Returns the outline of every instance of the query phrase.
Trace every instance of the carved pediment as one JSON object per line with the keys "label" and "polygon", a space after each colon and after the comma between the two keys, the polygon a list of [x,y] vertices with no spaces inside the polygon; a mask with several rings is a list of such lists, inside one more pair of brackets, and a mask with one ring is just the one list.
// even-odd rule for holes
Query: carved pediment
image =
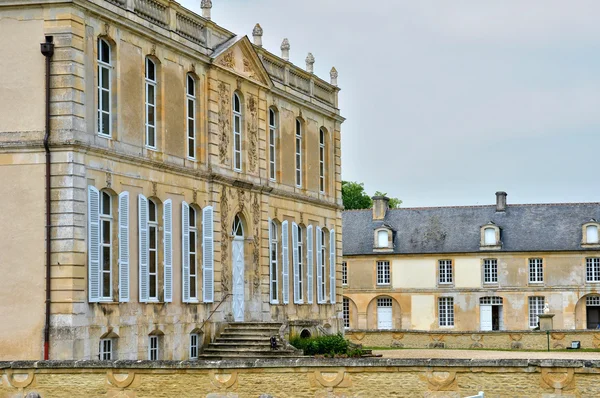
{"label": "carved pediment", "polygon": [[267,86],[271,84],[270,79],[261,62],[247,37],[245,37],[218,53],[213,63],[238,75],[242,76],[246,78]]}

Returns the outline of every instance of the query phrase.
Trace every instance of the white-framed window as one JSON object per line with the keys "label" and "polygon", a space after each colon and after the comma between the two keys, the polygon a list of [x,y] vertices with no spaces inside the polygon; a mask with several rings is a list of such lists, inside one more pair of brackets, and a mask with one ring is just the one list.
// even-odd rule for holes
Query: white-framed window
{"label": "white-framed window", "polygon": [[112,198],[110,194],[101,190],[100,201],[100,258],[101,270],[100,284],[101,300],[112,300],[112,295],[112,222],[113,218],[112,211]]}
{"label": "white-framed window", "polygon": [[111,99],[112,91],[111,87],[112,71],[111,46],[106,40],[99,38],[97,44],[98,79],[97,108],[97,121],[98,134],[106,137],[110,137],[112,132],[111,119]]}
{"label": "white-framed window", "polygon": [[589,296],[587,297],[586,298],[586,306],[600,306],[600,296]]}
{"label": "white-framed window", "polygon": [[321,229],[321,254],[322,258],[321,267],[321,273],[322,277],[320,286],[322,302],[326,302],[326,284],[327,280],[326,275],[328,253],[327,246],[327,240],[328,242],[326,231],[327,230]]}
{"label": "white-framed window", "polygon": [[453,297],[439,297],[438,300],[439,327],[454,327],[454,301]]}
{"label": "white-framed window", "polygon": [[234,171],[241,171],[242,169],[242,109],[240,97],[237,93],[234,93],[233,100],[233,151]]}
{"label": "white-framed window", "polygon": [[325,146],[326,138],[326,134],[325,130],[321,127],[319,135],[320,135],[319,140],[319,190],[321,193],[325,193],[325,183],[326,151],[326,144]]}
{"label": "white-framed window", "polygon": [[297,296],[298,302],[302,303],[304,299],[303,292],[303,285],[304,259],[305,252],[304,249],[303,230],[301,226],[298,226],[298,247],[297,245],[298,253],[298,291]]}
{"label": "white-framed window", "polygon": [[439,272],[439,284],[453,284],[453,271],[452,260],[438,260]]}
{"label": "white-framed window", "polygon": [[385,248],[389,246],[389,234],[387,230],[381,230],[377,232],[378,243],[377,247],[381,248]]}
{"label": "white-framed window", "polygon": [[276,147],[277,133],[277,117],[276,113],[274,109],[270,108],[269,111],[269,177],[272,181],[276,181],[276,175],[277,169],[276,165],[277,159]]}
{"label": "white-framed window", "polygon": [[146,146],[152,149],[156,149],[156,112],[157,82],[157,71],[156,64],[150,58],[146,58],[145,77],[145,128],[146,132],[145,137],[146,138],[145,142]]}
{"label": "white-framed window", "polygon": [[102,360],[113,360],[113,342],[111,338],[104,338],[106,339],[101,339],[99,345],[99,359]]}
{"label": "white-framed window", "polygon": [[537,296],[529,296],[529,327],[534,327],[538,326],[538,319],[539,321],[538,315],[543,314],[543,310],[545,302],[545,297]]}
{"label": "white-framed window", "polygon": [[503,301],[502,297],[496,296],[488,296],[484,297],[480,297],[480,305],[503,305]]}
{"label": "white-framed window", "polygon": [[586,227],[586,243],[589,244],[597,244],[599,243],[599,239],[598,226],[594,225],[590,225]]}
{"label": "white-framed window", "polygon": [[586,282],[600,282],[600,258],[594,257],[592,258],[586,258]]}
{"label": "white-framed window", "polygon": [[302,124],[300,120],[296,118],[295,141],[295,180],[297,188],[302,186]]}
{"label": "white-framed window", "polygon": [[191,159],[195,159],[196,141],[196,82],[194,78],[191,74],[187,74],[186,98],[187,138],[187,156]]}
{"label": "white-framed window", "polygon": [[390,265],[389,261],[377,261],[377,285],[389,285],[390,283]]}
{"label": "white-framed window", "polygon": [[190,359],[198,359],[199,337],[199,335],[195,333],[191,333],[193,334],[190,334]]}
{"label": "white-framed window", "polygon": [[392,306],[392,299],[388,297],[377,298],[377,307],[384,307],[391,308]]}
{"label": "white-framed window", "polygon": [[270,297],[270,301],[274,304],[278,303],[278,235],[278,229],[275,221],[271,221],[270,226]]}
{"label": "white-framed window", "polygon": [[498,283],[497,259],[484,259],[484,265],[483,263],[484,273],[484,283]]}
{"label": "white-framed window", "polygon": [[148,279],[149,295],[147,299],[157,301],[158,299],[158,244],[159,240],[158,207],[156,203],[152,200],[148,200],[148,232],[149,238],[148,275],[149,275]]}
{"label": "white-framed window", "polygon": [[153,335],[152,334],[149,338],[148,359],[151,360],[155,361],[159,359],[159,336]]}
{"label": "white-framed window", "polygon": [[495,245],[497,244],[496,235],[496,230],[493,228],[485,228],[484,231],[484,244],[487,245]]}
{"label": "white-framed window", "polygon": [[529,258],[529,283],[541,283],[544,281],[543,264],[543,258]]}
{"label": "white-framed window", "polygon": [[343,316],[344,328],[349,330],[350,326],[350,310],[349,299],[345,297],[343,299]]}
{"label": "white-framed window", "polygon": [[197,214],[196,210],[191,206],[189,206],[189,282],[189,297],[191,301],[197,301],[198,299],[197,287],[198,283],[198,269],[197,265],[198,251],[198,239]]}
{"label": "white-framed window", "polygon": [[347,262],[342,262],[342,285],[348,285],[347,268]]}

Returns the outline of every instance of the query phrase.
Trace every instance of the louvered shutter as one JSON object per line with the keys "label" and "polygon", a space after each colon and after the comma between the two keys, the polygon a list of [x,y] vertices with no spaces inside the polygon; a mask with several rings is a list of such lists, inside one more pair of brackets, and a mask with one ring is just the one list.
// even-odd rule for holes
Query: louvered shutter
{"label": "louvered shutter", "polygon": [[269,267],[269,297],[271,304],[275,301],[273,298],[274,296],[277,297],[277,293],[273,291],[273,282],[274,278],[272,266],[272,244],[273,236],[272,225],[272,221],[269,217],[268,222],[268,231],[269,235],[268,247],[269,259],[268,263]]}
{"label": "louvered shutter", "polygon": [[100,195],[98,190],[92,186],[88,186],[88,271],[89,293],[89,302],[98,302],[100,299],[100,222],[99,217]]}
{"label": "louvered shutter", "polygon": [[203,237],[203,301],[209,303],[214,302],[214,241],[213,210],[212,206],[208,206],[203,209],[202,231]]}
{"label": "louvered shutter", "polygon": [[323,261],[322,252],[322,241],[321,228],[317,226],[316,231],[316,239],[317,261],[317,302],[321,304],[324,300],[322,289],[322,283],[323,279],[322,268]]}
{"label": "louvered shutter", "polygon": [[147,302],[149,297],[149,252],[148,209],[148,199],[143,195],[139,193],[138,200],[138,213],[139,235],[139,302]]}
{"label": "louvered shutter", "polygon": [[330,301],[332,304],[336,303],[336,245],[335,230],[332,229],[330,232]]}
{"label": "louvered shutter", "polygon": [[307,302],[312,305],[313,302],[313,288],[314,290],[313,283],[313,226],[309,225],[307,228],[307,240],[306,238],[307,244]]}
{"label": "louvered shutter", "polygon": [[189,216],[189,206],[184,200],[182,203],[182,301],[185,303],[190,302],[190,269],[189,256],[190,252],[189,227],[190,223]]}
{"label": "louvered shutter", "polygon": [[119,301],[124,302],[128,302],[130,298],[130,278],[129,267],[130,263],[129,238],[129,193],[126,191],[119,194],[119,235],[118,233],[119,241]]}
{"label": "louvered shutter", "polygon": [[289,239],[288,222],[287,220],[282,223],[282,278],[283,300],[284,305],[289,303],[289,248],[288,250],[289,243],[288,241]]}
{"label": "louvered shutter", "polygon": [[172,200],[169,199],[164,202],[163,208],[164,240],[164,302],[173,302],[173,273],[172,269],[173,245],[173,217]]}
{"label": "louvered shutter", "polygon": [[299,229],[297,224],[293,222],[292,225],[292,242],[293,264],[294,298],[294,303],[298,304],[300,300],[299,299],[300,295],[299,288],[300,290],[299,283],[299,258],[298,241],[298,237]]}

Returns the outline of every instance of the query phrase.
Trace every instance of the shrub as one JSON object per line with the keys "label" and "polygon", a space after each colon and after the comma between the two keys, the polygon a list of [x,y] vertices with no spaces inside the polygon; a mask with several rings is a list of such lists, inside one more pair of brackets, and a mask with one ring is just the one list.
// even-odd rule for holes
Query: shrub
{"label": "shrub", "polygon": [[333,356],[336,354],[347,354],[349,343],[341,333],[336,335],[323,336],[307,338],[301,338],[297,336],[290,337],[290,344],[299,349],[303,350],[305,355],[328,355]]}

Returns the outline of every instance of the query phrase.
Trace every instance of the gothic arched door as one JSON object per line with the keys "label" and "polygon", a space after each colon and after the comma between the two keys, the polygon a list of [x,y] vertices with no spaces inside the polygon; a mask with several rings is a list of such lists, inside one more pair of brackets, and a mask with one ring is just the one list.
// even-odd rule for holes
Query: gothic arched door
{"label": "gothic arched door", "polygon": [[242,221],[239,215],[236,215],[233,222],[232,231],[233,238],[232,247],[232,257],[233,261],[232,272],[232,278],[233,284],[232,288],[233,298],[233,314],[235,322],[244,322],[245,280],[244,249],[244,233]]}

